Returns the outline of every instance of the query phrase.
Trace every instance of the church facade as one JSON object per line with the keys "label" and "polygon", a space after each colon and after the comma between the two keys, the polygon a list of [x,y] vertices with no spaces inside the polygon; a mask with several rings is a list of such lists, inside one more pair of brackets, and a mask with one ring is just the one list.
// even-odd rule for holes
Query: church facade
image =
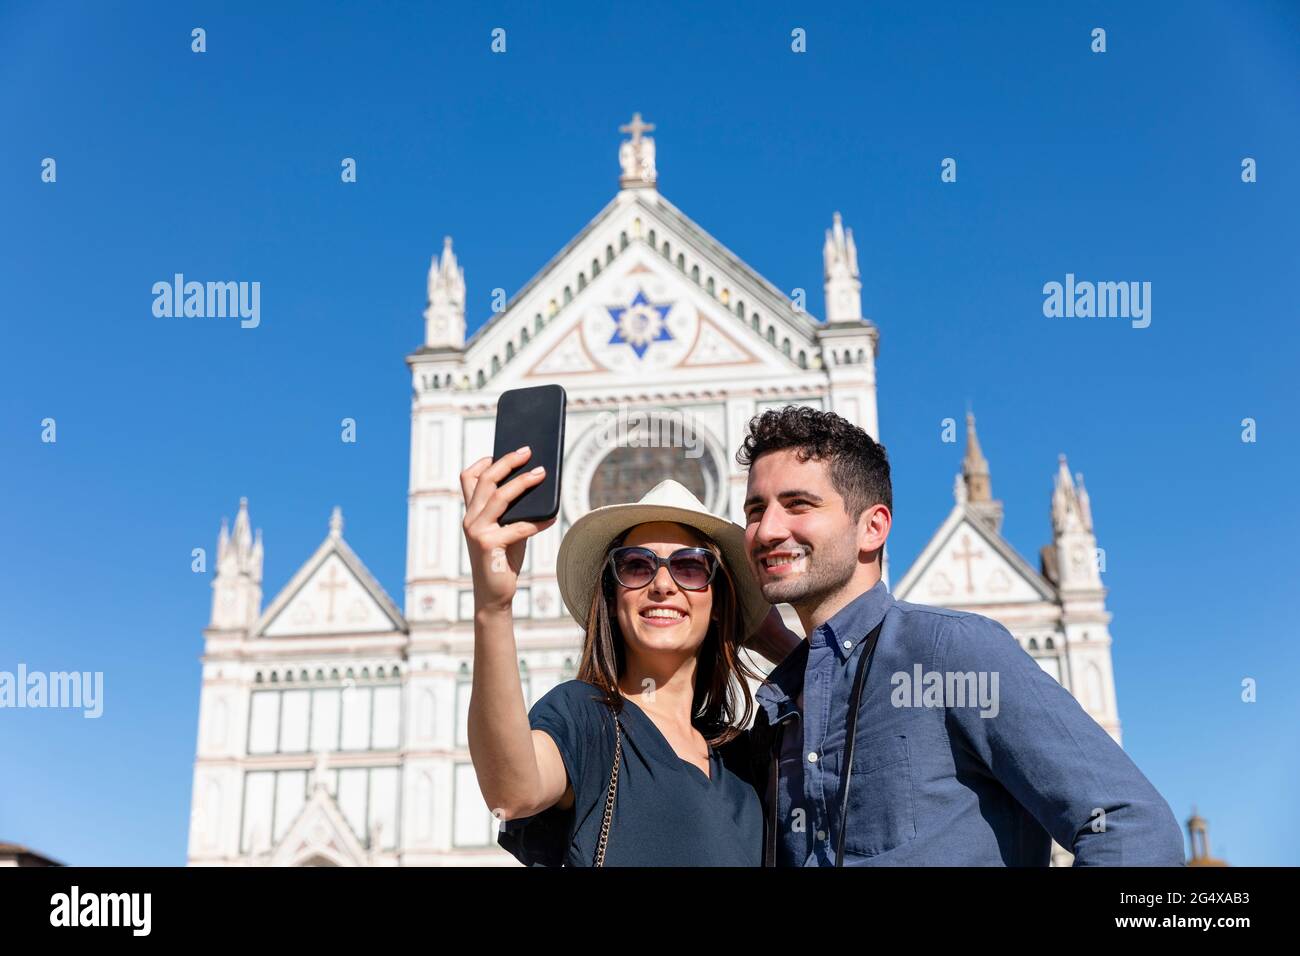
{"label": "church facade", "polygon": [[[556,524],[530,541],[514,607],[521,679],[529,704],[577,672],[582,634],[563,608],[553,569],[560,539],[572,521],[596,506],[635,499],[664,477],[675,477],[715,511],[739,519],[746,478],[733,459],[752,415],[791,403],[835,411],[879,438],[876,397],[877,328],[862,315],[859,270],[852,234],[835,214],[823,247],[826,316],[808,314],[803,290],[782,293],[659,193],[652,128],[637,115],[622,130],[619,191],[525,286],[467,340],[465,276],[448,238],[430,266],[422,344],[408,356],[412,393],[405,592],[399,609],[347,544],[337,508],[319,547],[268,605],[262,605],[262,544],[243,501],[231,529],[222,526],[205,646],[188,858],[191,865],[496,865],[513,861],[495,843],[496,825],[478,790],[465,733],[473,664],[473,590],[461,530],[464,509],[458,472],[492,450],[497,396],[507,389],[559,382],[568,394],[561,512]],[[1089,501],[1062,466],[1052,507],[1053,540],[1036,572],[1005,542],[971,420],[956,508],[894,591],[899,598],[978,611],[996,618],[1119,739],[1104,596],[1096,570]]]}

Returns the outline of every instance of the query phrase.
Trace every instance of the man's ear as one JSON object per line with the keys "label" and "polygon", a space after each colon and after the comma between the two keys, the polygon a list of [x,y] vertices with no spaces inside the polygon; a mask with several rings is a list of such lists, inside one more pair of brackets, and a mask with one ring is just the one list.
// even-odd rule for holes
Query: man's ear
{"label": "man's ear", "polygon": [[892,517],[887,507],[883,504],[878,504],[865,509],[858,519],[858,550],[871,552],[883,550],[892,524]]}

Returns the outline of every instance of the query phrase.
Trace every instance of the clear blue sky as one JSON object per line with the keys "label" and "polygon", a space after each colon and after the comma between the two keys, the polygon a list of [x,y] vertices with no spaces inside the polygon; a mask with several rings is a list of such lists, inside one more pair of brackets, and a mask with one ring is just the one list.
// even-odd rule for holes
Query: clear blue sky
{"label": "clear blue sky", "polygon": [[[694,3],[659,9],[543,4],[0,4],[0,400],[1,498],[0,669],[104,671],[106,712],[98,721],[55,710],[0,713],[0,835],[76,864],[183,864],[210,576],[190,573],[191,548],[214,548],[220,520],[246,495],[265,542],[268,602],[325,535],[331,505],[343,506],[348,539],[399,603],[404,573],[409,382],[402,358],[421,341],[425,271],[444,234],[453,234],[469,285],[471,328],[488,316],[492,287],[515,291],[616,192],[618,128],[635,109],[656,125],[661,192],[782,289],[808,288],[810,310],[821,315],[821,242],[834,209],[856,233],[866,312],[880,325],[880,427],[895,468],[895,581],[947,514],[961,447],[940,442],[940,421],[974,407],[1009,539],[1033,564],[1048,537],[1051,482],[1060,451],[1085,475],[1107,570],[1120,713],[1127,749],[1184,820],[1195,803],[1210,822],[1212,850],[1235,864],[1300,864],[1300,653],[1297,649],[1297,267],[1300,263],[1300,8],[1284,2],[1064,4],[868,3],[801,14],[773,2],[723,14]],[[261,282],[262,324],[153,318],[151,285],[174,275]],[[1041,286],[1070,272],[1084,279],[1151,281],[1152,323],[1043,317]],[[340,184],[342,157],[358,159],[359,182]],[[341,418],[358,420],[358,443],[339,442]],[[940,160],[958,159],[958,183],[940,183]],[[192,27],[207,28],[208,53],[190,53]],[[40,182],[42,158],[57,159],[58,184]],[[507,29],[507,53],[489,52],[492,28]],[[790,52],[792,28],[807,29],[807,54]],[[1240,182],[1245,156],[1258,160],[1258,183]],[[1107,53],[1089,52],[1095,26],[1107,29]],[[57,420],[57,444],[39,441],[43,418]],[[1258,702],[1240,701],[1244,677],[1258,680]],[[1258,421],[1257,443],[1239,440],[1244,417]]]}

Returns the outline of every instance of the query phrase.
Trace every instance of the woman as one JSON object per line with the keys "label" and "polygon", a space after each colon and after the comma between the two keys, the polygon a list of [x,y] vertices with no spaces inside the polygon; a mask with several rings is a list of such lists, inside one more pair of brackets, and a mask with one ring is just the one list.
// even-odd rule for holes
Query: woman
{"label": "woman", "polygon": [[587,632],[578,677],[550,689],[528,713],[519,678],[511,609],[527,539],[554,522],[500,524],[498,520],[512,500],[543,479],[541,467],[497,486],[504,477],[529,459],[527,447],[498,460],[480,459],[460,474],[467,508],[463,525],[471,560],[475,599],[475,663],[468,722],[470,750],[482,793],[503,824],[498,841],[523,862],[534,865],[748,866],[761,864],[762,814],[741,729],[753,712],[748,679],[760,679],[739,658],[742,644],[777,661],[800,640],[780,623],[780,615],[762,598],[746,559],[743,528],[710,513],[677,481],[663,481],[637,503],[604,507],[585,515],[566,532],[557,557],[557,579],[567,609]]}

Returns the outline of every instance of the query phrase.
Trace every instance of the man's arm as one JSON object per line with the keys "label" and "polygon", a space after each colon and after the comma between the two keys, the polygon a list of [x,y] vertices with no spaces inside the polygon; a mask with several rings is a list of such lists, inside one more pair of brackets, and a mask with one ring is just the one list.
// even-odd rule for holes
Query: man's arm
{"label": "man's arm", "polygon": [[776,666],[803,640],[800,636],[786,627],[777,606],[773,606],[755,633],[742,643],[743,647],[763,657]]}
{"label": "man's arm", "polygon": [[1182,833],[1167,803],[1115,741],[1082,708],[1072,695],[1035,662],[1001,624],[975,614],[948,620],[936,655],[946,684],[950,674],[974,674],[990,692],[985,699],[947,708],[948,731],[976,753],[996,779],[1028,810],[1058,843],[1074,853],[1075,865],[1172,866],[1184,864]]}

